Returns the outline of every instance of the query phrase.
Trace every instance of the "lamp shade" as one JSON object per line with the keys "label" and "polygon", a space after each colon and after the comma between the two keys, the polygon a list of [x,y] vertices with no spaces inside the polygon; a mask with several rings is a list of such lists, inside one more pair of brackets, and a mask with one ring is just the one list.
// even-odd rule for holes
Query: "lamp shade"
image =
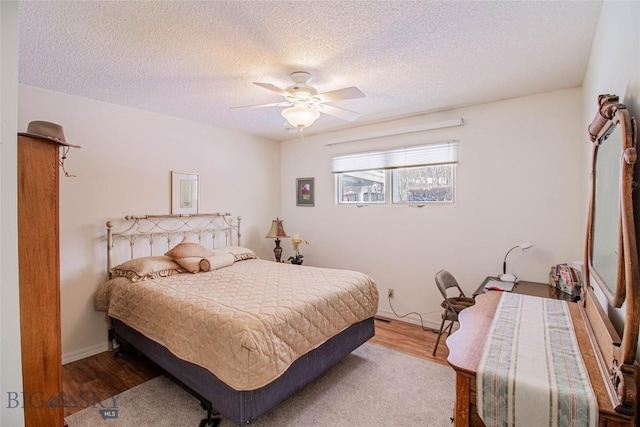
{"label": "lamp shade", "polygon": [[283,220],[279,220],[278,216],[276,219],[272,221],[272,223],[271,228],[269,232],[266,236],[266,238],[273,238],[288,237],[283,227]]}
{"label": "lamp shade", "polygon": [[527,242],[522,243],[518,246],[523,250],[525,250],[530,248],[535,244],[531,241],[527,241]]}
{"label": "lamp shade", "polygon": [[306,107],[299,107],[295,106],[284,109],[281,113],[284,118],[293,126],[300,129],[311,126],[320,115],[320,111]]}

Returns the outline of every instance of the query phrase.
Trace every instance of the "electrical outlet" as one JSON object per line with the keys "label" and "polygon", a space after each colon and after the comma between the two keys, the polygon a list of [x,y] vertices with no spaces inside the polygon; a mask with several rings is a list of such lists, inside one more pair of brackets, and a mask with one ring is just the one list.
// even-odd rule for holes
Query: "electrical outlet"
{"label": "electrical outlet", "polygon": [[388,291],[388,298],[394,298],[394,290],[393,288],[389,288]]}

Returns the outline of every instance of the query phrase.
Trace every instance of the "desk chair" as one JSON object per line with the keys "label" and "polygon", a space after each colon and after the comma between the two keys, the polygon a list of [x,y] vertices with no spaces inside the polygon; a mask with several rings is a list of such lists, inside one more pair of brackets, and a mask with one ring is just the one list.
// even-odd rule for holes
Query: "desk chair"
{"label": "desk chair", "polygon": [[[439,343],[441,337],[444,331],[448,329],[447,334],[450,334],[454,323],[458,321],[458,316],[461,311],[466,308],[474,305],[475,300],[466,296],[451,273],[445,270],[442,270],[435,274],[435,281],[438,288],[445,300],[440,304],[444,309],[442,316],[442,320],[438,336],[435,347],[433,351],[433,356],[435,356]],[[452,288],[456,288],[458,292],[458,296],[448,296],[448,290]],[[446,321],[450,321],[449,326],[444,326]]]}

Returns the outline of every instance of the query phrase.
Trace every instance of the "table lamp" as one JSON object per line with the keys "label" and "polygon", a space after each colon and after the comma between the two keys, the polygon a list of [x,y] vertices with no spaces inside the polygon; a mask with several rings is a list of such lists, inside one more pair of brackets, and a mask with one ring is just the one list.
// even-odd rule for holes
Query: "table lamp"
{"label": "table lamp", "polygon": [[275,246],[274,251],[275,257],[277,262],[281,262],[281,257],[283,249],[280,245],[280,237],[288,237],[283,227],[283,220],[280,221],[278,217],[272,221],[271,229],[265,238],[275,238]]}
{"label": "table lamp", "polygon": [[510,282],[515,283],[519,279],[513,274],[506,274],[506,264],[507,258],[510,252],[517,248],[521,248],[523,251],[532,247],[534,243],[530,241],[525,242],[513,247],[506,252],[503,262],[503,274],[498,277],[500,281],[506,282]]}

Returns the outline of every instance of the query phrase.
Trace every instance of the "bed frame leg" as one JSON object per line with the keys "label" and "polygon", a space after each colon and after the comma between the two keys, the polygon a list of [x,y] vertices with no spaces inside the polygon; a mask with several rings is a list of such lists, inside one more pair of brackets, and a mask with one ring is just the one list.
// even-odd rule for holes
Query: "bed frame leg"
{"label": "bed frame leg", "polygon": [[217,427],[221,421],[220,414],[217,412],[213,411],[211,404],[208,402],[201,402],[202,408],[207,411],[207,417],[200,422],[199,427]]}
{"label": "bed frame leg", "polygon": [[[123,340],[110,328],[108,335],[110,351],[113,352],[113,356],[115,359],[119,359],[127,357],[131,354],[130,352],[130,348],[127,343]],[[115,349],[113,347],[113,343],[115,342],[120,345]]]}

